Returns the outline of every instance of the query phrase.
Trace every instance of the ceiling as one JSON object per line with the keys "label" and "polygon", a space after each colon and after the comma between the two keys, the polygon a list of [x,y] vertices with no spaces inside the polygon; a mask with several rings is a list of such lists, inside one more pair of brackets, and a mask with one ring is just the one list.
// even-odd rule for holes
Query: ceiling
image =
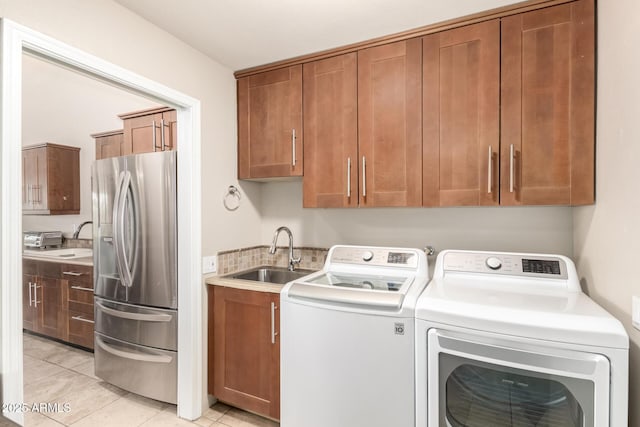
{"label": "ceiling", "polygon": [[370,39],[518,2],[512,0],[269,0],[115,0],[115,1],[234,71]]}

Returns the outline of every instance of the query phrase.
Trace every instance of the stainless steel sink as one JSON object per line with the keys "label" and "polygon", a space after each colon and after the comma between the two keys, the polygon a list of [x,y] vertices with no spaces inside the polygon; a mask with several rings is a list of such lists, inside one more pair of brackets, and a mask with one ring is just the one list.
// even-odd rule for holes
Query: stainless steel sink
{"label": "stainless steel sink", "polygon": [[226,276],[226,277],[230,278],[270,283],[283,284],[315,272],[315,270],[297,269],[294,271],[289,271],[285,268],[273,267],[260,267]]}

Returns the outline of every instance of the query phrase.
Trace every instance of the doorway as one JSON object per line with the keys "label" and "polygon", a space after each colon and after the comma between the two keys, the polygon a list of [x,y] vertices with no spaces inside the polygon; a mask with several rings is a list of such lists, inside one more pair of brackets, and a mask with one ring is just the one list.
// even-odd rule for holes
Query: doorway
{"label": "doorway", "polygon": [[[183,355],[178,362],[178,416],[192,420],[199,417],[203,409],[202,340],[202,302],[200,224],[200,105],[199,101],[15,23],[2,19],[2,132],[0,136],[0,153],[2,165],[0,179],[0,231],[2,238],[0,250],[0,275],[2,282],[0,297],[1,319],[0,361],[2,375],[1,394],[3,402],[23,402],[22,286],[22,206],[21,143],[23,139],[22,124],[22,88],[23,54],[27,54],[75,71],[126,91],[141,95],[158,103],[176,108],[178,115],[178,186],[182,189],[178,194],[178,205],[182,208],[178,217],[178,276],[179,290],[178,351]],[[24,419],[20,412],[3,414],[13,421],[22,424]]]}

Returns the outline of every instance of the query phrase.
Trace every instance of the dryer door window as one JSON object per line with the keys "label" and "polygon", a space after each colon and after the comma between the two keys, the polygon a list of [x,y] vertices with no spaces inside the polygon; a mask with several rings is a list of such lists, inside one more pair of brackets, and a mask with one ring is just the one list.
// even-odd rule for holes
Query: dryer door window
{"label": "dryer door window", "polygon": [[[579,400],[566,386],[552,377],[481,363],[457,360],[446,355],[441,360],[441,367],[456,365],[444,381],[442,393],[444,409],[443,413],[448,424],[454,427],[489,427],[510,426],[527,427],[531,426],[566,427],[585,427],[585,413]],[[593,385],[589,380],[576,385],[587,405],[592,405]]]}

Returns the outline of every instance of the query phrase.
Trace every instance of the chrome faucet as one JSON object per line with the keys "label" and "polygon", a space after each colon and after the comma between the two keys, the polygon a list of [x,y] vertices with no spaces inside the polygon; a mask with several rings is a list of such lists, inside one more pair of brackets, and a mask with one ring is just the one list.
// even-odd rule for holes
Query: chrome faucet
{"label": "chrome faucet", "polygon": [[279,235],[281,231],[285,231],[288,235],[289,239],[289,252],[288,271],[294,271],[295,265],[300,263],[301,257],[295,258],[293,254],[293,237],[292,233],[289,228],[285,226],[281,226],[275,231],[272,243],[269,249],[269,254],[275,254],[276,250],[276,246]]}
{"label": "chrome faucet", "polygon": [[84,226],[88,224],[92,224],[92,221],[85,221],[79,225],[73,234],[72,238],[74,239],[78,239],[79,234],[81,230]]}

